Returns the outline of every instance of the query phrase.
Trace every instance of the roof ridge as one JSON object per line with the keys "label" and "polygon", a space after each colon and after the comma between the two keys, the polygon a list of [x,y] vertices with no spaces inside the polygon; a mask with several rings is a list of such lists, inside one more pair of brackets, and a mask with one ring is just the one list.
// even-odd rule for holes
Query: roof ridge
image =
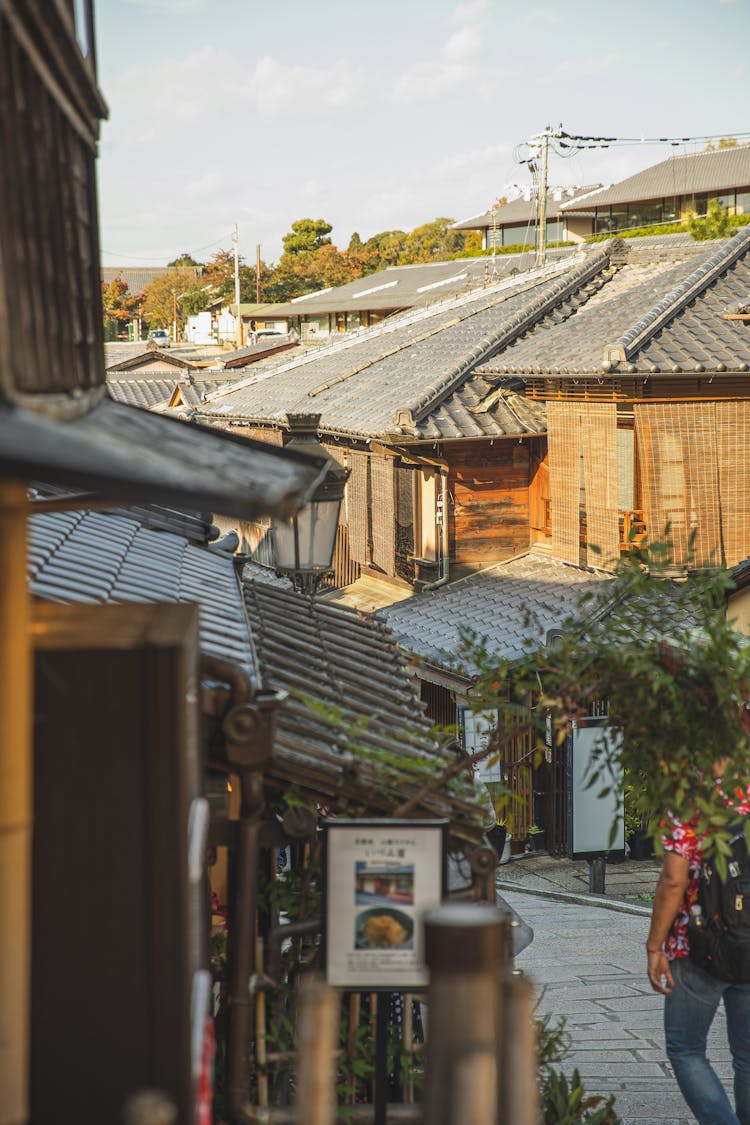
{"label": "roof ridge", "polygon": [[704,261],[681,282],[675,286],[643,317],[611,344],[604,346],[603,363],[611,365],[628,361],[663,327],[687,306],[690,301],[706,289],[709,284],[724,272],[750,249],[750,227],[739,232],[717,251]]}
{"label": "roof ridge", "polygon": [[393,423],[399,431],[413,431],[439,403],[452,393],[478,363],[485,361],[523,332],[532,327],[552,309],[602,270],[609,261],[611,243],[607,242],[598,250],[586,257],[555,285],[553,281],[552,292],[533,301],[495,335],[481,339],[471,355],[445,376],[439,385],[408,408],[398,410]]}
{"label": "roof ridge", "polygon": [[[475,301],[483,294],[493,295],[518,285],[519,279],[530,280],[532,275],[539,276],[535,268],[522,273],[504,277],[488,285],[478,285],[459,295],[451,295],[424,306],[416,306],[394,315],[351,336],[347,335],[345,339],[334,338],[323,346],[310,348],[303,353],[283,362],[276,366],[256,372],[242,380],[227,381],[223,386],[207,394],[204,401],[209,404],[235,392],[258,384],[272,377],[327,357],[331,354],[346,351],[362,342],[385,336],[423,320],[428,320],[445,312],[449,306],[457,308]],[[564,255],[556,258],[542,269],[551,272],[556,272],[555,268],[573,259],[574,255]]]}

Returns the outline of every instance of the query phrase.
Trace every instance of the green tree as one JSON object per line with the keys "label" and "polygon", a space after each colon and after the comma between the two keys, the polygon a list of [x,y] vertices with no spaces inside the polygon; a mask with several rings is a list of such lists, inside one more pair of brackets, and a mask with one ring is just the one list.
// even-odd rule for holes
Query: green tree
{"label": "green tree", "polygon": [[321,247],[331,243],[329,236],[333,227],[323,219],[313,220],[308,217],[292,222],[291,231],[282,238],[283,255],[296,255],[301,253],[317,251]]}
{"label": "green tree", "polygon": [[464,233],[451,229],[454,219],[439,217],[414,229],[405,239],[402,252],[399,259],[399,264],[408,264],[444,260],[461,251],[465,243]]}
{"label": "green tree", "polygon": [[189,252],[182,252],[179,256],[167,264],[170,268],[191,267],[198,267],[203,264],[195,260]]}
{"label": "green tree", "polygon": [[727,209],[720,204],[716,198],[709,200],[705,217],[700,217],[694,212],[688,213],[688,228],[692,238],[698,241],[714,239],[725,237],[729,228],[730,221]]}
{"label": "green tree", "polygon": [[613,581],[601,583],[584,601],[580,611],[563,623],[561,640],[553,646],[532,645],[518,662],[498,661],[482,638],[466,637],[468,659],[480,675],[474,692],[481,708],[498,707],[508,722],[533,701],[531,712],[542,751],[548,721],[552,720],[556,746],[560,748],[573,720],[595,713],[597,705],[607,701],[608,729],[619,734],[619,740],[600,743],[591,782],[606,793],[621,770],[646,781],[637,794],[639,809],[658,845],[659,825],[667,809],[684,821],[696,817],[696,826],[720,867],[728,853],[727,807],[710,780],[715,762],[724,762],[724,788],[728,794],[746,786],[750,775],[750,647],[727,618],[727,597],[734,585],[726,569],[699,571],[679,583],[669,578],[672,562],[670,545],[665,540],[646,551],[633,549],[622,558]]}

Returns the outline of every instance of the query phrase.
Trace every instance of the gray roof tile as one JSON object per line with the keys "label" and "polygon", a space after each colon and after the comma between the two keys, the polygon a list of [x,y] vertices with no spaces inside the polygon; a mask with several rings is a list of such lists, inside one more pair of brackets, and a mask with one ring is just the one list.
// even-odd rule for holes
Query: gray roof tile
{"label": "gray roof tile", "polygon": [[[456,668],[459,663],[461,631],[469,631],[486,638],[500,658],[511,659],[521,656],[526,642],[543,643],[547,629],[557,627],[577,606],[580,598],[592,585],[612,577],[601,572],[574,567],[534,551],[454,582],[434,591],[415,596],[378,611],[377,617],[385,622],[403,648],[426,660],[446,668]],[[539,614],[541,631],[526,620],[529,612]]]}
{"label": "gray roof tile", "polygon": [[[164,601],[197,603],[200,608],[201,646],[206,652],[236,660],[255,678],[258,672],[232,556],[196,544],[176,533],[144,527],[141,518],[126,511],[115,513],[72,511],[61,513],[35,513],[30,518],[29,578],[32,595],[43,600],[97,604]],[[39,543],[46,544],[42,553],[35,547]]]}
{"label": "gray roof tile", "polygon": [[416,437],[416,427],[464,382],[473,366],[499,349],[506,338],[531,323],[542,309],[598,273],[607,262],[606,251],[600,250],[488,288],[479,295],[448,302],[428,313],[409,314],[343,345],[335,345],[210,395],[204,411],[209,418],[276,423],[288,412],[320,412],[322,430],[372,436],[402,431]]}
{"label": "gray roof tile", "polygon": [[[289,702],[278,713],[275,752],[268,772],[280,782],[313,792],[333,810],[356,806],[371,815],[383,815],[420,790],[426,778],[443,770],[455,760],[437,745],[416,695],[414,683],[388,631],[371,617],[259,581],[243,582],[248,615],[251,619],[265,684],[291,692]],[[458,837],[477,839],[476,810],[470,788],[465,798],[448,802],[439,792],[421,800],[417,815],[448,816]],[[326,714],[307,709],[300,696],[326,706]],[[356,744],[356,774],[349,774],[353,740]]]}

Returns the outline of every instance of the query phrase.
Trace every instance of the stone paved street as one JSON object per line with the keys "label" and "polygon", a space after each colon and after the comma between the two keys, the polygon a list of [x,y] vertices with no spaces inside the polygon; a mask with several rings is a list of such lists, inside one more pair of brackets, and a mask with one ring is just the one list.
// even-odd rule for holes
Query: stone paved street
{"label": "stone paved street", "polygon": [[[589,1092],[616,1093],[616,1107],[625,1125],[693,1125],[694,1121],[684,1104],[665,1057],[662,1024],[663,999],[652,992],[645,976],[644,944],[648,925],[648,907],[620,906],[613,900],[594,902],[586,895],[567,901],[560,887],[550,889],[560,898],[507,889],[506,868],[499,869],[502,897],[535,929],[534,943],[519,956],[517,963],[543,992],[540,1009],[566,1016],[573,1049],[562,1065],[567,1075],[577,1066]],[[719,1013],[709,1040],[709,1054],[723,1080],[728,1081],[732,1069],[725,1044],[723,1012]]]}

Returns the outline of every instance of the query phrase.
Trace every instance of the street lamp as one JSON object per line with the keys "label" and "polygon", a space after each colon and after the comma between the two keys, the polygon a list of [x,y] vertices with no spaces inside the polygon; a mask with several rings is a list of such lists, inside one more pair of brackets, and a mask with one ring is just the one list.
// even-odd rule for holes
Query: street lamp
{"label": "street lamp", "polygon": [[349,472],[325,451],[316,436],[321,414],[287,414],[286,421],[291,437],[287,445],[299,451],[328,459],[328,471],[308,502],[296,515],[288,519],[273,517],[271,524],[274,558],[277,574],[287,576],[299,592],[314,595],[322,578],[331,573],[333,556],[340,509]]}

